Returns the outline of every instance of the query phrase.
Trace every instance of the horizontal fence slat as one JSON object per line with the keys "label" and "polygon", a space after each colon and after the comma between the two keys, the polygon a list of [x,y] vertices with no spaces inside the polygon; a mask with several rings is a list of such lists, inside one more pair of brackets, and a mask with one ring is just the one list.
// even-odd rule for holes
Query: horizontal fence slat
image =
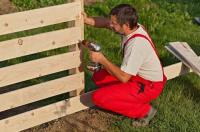
{"label": "horizontal fence slat", "polygon": [[93,104],[91,101],[91,96],[92,92],[91,92],[78,96],[69,99],[65,101],[62,101],[37,109],[24,113],[5,119],[4,119],[0,121],[0,125],[1,131],[5,132],[9,131],[10,132],[20,131],[37,125],[56,119],[73,113],[80,111],[89,107],[93,106]]}
{"label": "horizontal fence slat", "polygon": [[[172,79],[178,76],[185,74],[189,72],[192,72],[192,70],[184,65],[182,62],[181,62],[168,66],[164,67],[164,71],[166,75],[168,80],[171,79]],[[199,58],[200,60],[200,57]]]}
{"label": "horizontal fence slat", "polygon": [[11,40],[0,42],[0,61],[4,61],[5,60],[23,56],[33,54],[35,53],[49,50],[66,46],[73,44],[78,43],[78,40],[81,40],[81,31],[80,27],[74,27],[66,29],[51,32],[47,33],[44,33],[37,35],[26,37],[19,38]]}
{"label": "horizontal fence slat", "polygon": [[57,95],[64,93],[66,93],[77,89],[84,88],[84,72],[80,73],[65,77],[43,83],[37,85],[31,86],[25,88],[10,92],[6,93],[0,95],[0,111],[3,111],[8,109],[17,107],[23,105],[38,101],[44,99]]}
{"label": "horizontal fence slat", "polygon": [[37,9],[21,12],[11,14],[1,15],[0,18],[0,35],[2,35],[10,33],[22,31],[35,28],[46,26],[58,23],[79,19],[81,15],[80,16],[81,8],[81,2],[79,1],[75,2],[65,4],[49,7]]}
{"label": "horizontal fence slat", "polygon": [[79,66],[81,62],[80,59],[80,51],[74,51],[76,52],[71,52],[59,55],[57,55],[40,59],[27,62],[14,65],[2,68],[0,68],[0,87],[1,87],[19,82],[24,81],[35,78],[39,77],[53,73],[57,72],[74,68]]}

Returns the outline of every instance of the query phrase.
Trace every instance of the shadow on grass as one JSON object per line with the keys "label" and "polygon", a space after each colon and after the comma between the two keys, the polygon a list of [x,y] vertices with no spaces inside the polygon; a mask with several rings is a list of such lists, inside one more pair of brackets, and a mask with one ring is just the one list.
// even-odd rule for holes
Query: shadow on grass
{"label": "shadow on grass", "polygon": [[191,45],[191,47],[198,56],[200,56],[200,41],[199,44],[193,45]]}
{"label": "shadow on grass", "polygon": [[97,87],[94,83],[92,79],[92,72],[85,70],[84,69],[85,73],[85,92],[91,91],[97,89]]}
{"label": "shadow on grass", "polygon": [[[184,84],[183,88],[182,86],[183,90],[183,93],[186,98],[190,98],[191,99],[196,103],[200,104],[200,87],[197,86],[199,86],[198,80],[200,80],[197,75],[194,75],[194,73],[190,73],[184,77],[182,77],[177,81],[181,84],[185,83]],[[193,79],[193,80],[190,79],[194,78]],[[198,84],[194,84],[197,83],[198,83]],[[196,78],[198,79],[195,79]],[[196,81],[193,81],[194,80]]]}

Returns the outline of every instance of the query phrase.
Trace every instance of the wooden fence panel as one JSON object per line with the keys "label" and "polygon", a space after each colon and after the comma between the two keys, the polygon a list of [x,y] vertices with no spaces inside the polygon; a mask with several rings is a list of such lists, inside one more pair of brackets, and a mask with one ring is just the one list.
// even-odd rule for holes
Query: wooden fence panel
{"label": "wooden fence panel", "polygon": [[[83,0],[76,0],[73,2],[55,6],[9,14],[4,15],[0,15],[0,35],[18,32],[31,29],[38,28],[70,21],[75,21],[75,25],[69,28],[39,34],[31,36],[28,36],[0,42],[0,62],[19,57],[25,56],[68,46],[69,48],[69,52],[48,57],[31,60],[17,64],[0,68],[0,88],[18,83],[22,83],[24,81],[59,72],[74,69],[78,69],[81,63],[82,54],[77,44],[79,41],[84,39],[84,26],[83,19],[80,12],[83,11]],[[34,85],[3,93],[0,96],[0,104],[1,102],[0,110],[2,113],[13,108],[19,107],[42,100],[58,95],[71,92],[78,89],[79,91],[84,89],[84,72],[70,72],[71,75]],[[84,99],[80,96],[75,97],[35,109],[27,112],[21,111],[21,114],[3,118],[0,121],[0,125],[1,131],[20,131],[58,118],[81,110],[87,108],[81,100],[86,101],[86,105],[90,101],[88,93]]]}

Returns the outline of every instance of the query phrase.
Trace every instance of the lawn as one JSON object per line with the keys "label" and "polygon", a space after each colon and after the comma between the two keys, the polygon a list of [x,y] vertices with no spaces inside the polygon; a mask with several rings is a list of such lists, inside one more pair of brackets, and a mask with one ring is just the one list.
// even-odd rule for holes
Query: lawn
{"label": "lawn", "polygon": [[[196,0],[154,0],[139,0],[141,1],[133,0],[120,0],[117,2],[113,0],[109,0],[102,4],[98,4],[84,8],[89,15],[95,15],[107,16],[107,15],[112,7],[120,3],[128,3],[134,5],[138,11],[140,17],[139,21],[147,28],[153,39],[159,52],[163,65],[166,66],[178,62],[178,60],[169,53],[164,47],[168,42],[177,41],[183,41],[188,43],[194,50],[200,56],[200,26],[193,23],[193,17],[200,15],[200,1]],[[200,79],[197,75],[193,74],[187,74],[187,75],[168,81],[163,93],[153,104],[158,110],[158,114],[149,127],[141,128],[136,129],[131,127],[130,124],[131,120],[127,118],[117,118],[115,124],[110,128],[114,131],[182,131],[200,131],[200,119],[199,121],[200,113]],[[118,53],[120,40],[116,34],[111,32],[104,29],[95,29],[90,27],[86,27],[85,33],[85,37],[96,41],[102,44],[103,50],[106,56],[116,64],[119,65],[121,60],[119,52]]]}
{"label": "lawn", "polygon": [[[200,54],[200,26],[199,26],[193,22],[193,18],[200,15],[200,0],[106,0],[102,3],[97,3],[93,5],[85,6],[85,12],[92,16],[102,16],[109,17],[108,14],[111,8],[120,3],[128,3],[134,6],[139,11],[139,22],[146,27],[157,47],[163,64],[165,66],[178,62],[178,60],[165,49],[164,46],[173,41],[183,41],[188,43],[199,56]],[[120,116],[114,118],[115,122],[110,127],[110,131],[121,131],[125,132],[134,131],[182,131],[200,131],[200,77],[192,73],[176,78],[167,82],[167,85],[159,98],[152,103],[158,110],[158,114],[150,126],[142,128],[133,128],[130,124],[131,120]],[[120,65],[121,61],[121,55],[119,51],[120,47],[120,37],[111,31],[104,29],[93,28],[86,25],[85,30],[85,38],[91,40],[98,42],[102,47],[102,51],[111,61],[117,65]],[[11,0],[20,10],[25,10],[64,3],[68,0],[37,0],[39,1],[31,0]],[[91,74],[86,71],[86,89],[89,90],[95,87],[91,80],[90,81]],[[85,53],[84,59],[88,62],[88,55]],[[0,36],[2,41],[5,37]]]}

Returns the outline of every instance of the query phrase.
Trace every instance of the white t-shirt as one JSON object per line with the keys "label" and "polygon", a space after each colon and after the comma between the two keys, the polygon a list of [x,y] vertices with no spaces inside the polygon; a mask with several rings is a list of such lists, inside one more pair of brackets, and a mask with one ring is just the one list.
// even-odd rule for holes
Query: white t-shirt
{"label": "white t-shirt", "polygon": [[[138,75],[143,78],[152,81],[162,81],[163,79],[163,74],[161,65],[159,59],[156,54],[153,48],[149,42],[149,41],[144,38],[140,37],[138,37],[131,39],[126,45],[124,51],[124,56],[123,61],[121,66],[121,70],[127,73],[135,76]],[[123,36],[122,47],[123,47],[125,42],[133,35],[136,34],[141,34],[149,38],[149,37],[146,31],[143,29],[141,25],[139,25],[139,27],[136,31],[132,33],[127,36]]]}

